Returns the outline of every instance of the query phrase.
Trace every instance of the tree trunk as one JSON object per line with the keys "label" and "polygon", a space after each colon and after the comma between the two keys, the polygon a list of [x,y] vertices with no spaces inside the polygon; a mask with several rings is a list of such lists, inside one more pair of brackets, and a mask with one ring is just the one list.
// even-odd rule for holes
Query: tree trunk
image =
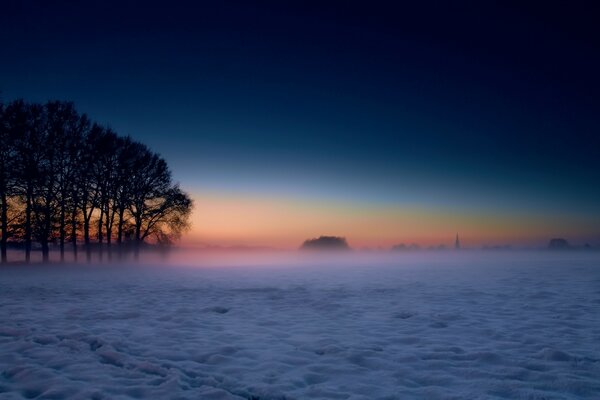
{"label": "tree trunk", "polygon": [[98,231],[97,235],[98,243],[98,256],[100,261],[102,261],[103,257],[103,251],[102,247],[103,243],[103,224],[104,210],[101,204],[100,207],[100,213],[98,221]]}
{"label": "tree trunk", "polygon": [[7,250],[8,228],[8,211],[7,196],[4,190],[1,195],[1,209],[0,213],[1,233],[0,251],[1,255],[1,263],[7,263]]}
{"label": "tree trunk", "polygon": [[78,258],[77,237],[77,207],[74,206],[74,207],[72,211],[71,222],[71,237],[73,253],[74,261],[76,262]]}
{"label": "tree trunk", "polygon": [[33,191],[32,184],[28,183],[27,191],[26,195],[25,226],[25,259],[26,263],[30,262],[31,255],[32,235],[31,217],[32,211],[32,203]]}
{"label": "tree trunk", "polygon": [[90,236],[89,234],[90,224],[90,218],[92,217],[88,217],[86,210],[86,208],[82,208],[83,213],[84,223],[83,227],[84,231],[84,244],[86,252],[86,257],[88,262],[91,262]]}
{"label": "tree trunk", "polygon": [[107,250],[108,260],[111,261],[112,259],[112,247],[111,249],[112,241],[112,230],[115,213],[113,210],[112,215],[109,212],[109,208],[107,203],[107,207],[106,214],[107,214],[106,221],[106,240]]}
{"label": "tree trunk", "polygon": [[59,234],[60,248],[60,259],[61,263],[65,261],[65,249],[66,227],[66,207],[64,199],[64,195],[63,193],[61,201],[60,219],[59,226],[60,224],[59,230],[60,230]]}
{"label": "tree trunk", "polygon": [[51,200],[49,196],[46,199],[45,203],[44,218],[45,218],[43,227],[42,238],[41,242],[42,248],[43,262],[45,263],[49,262],[49,238],[51,235],[51,228],[52,230],[51,219],[52,212],[51,207]]}
{"label": "tree trunk", "polygon": [[135,234],[135,239],[134,256],[135,260],[139,260],[139,255],[141,244],[141,221],[136,221]]}
{"label": "tree trunk", "polygon": [[117,228],[117,235],[118,255],[119,259],[122,259],[123,253],[123,243],[122,241],[123,237],[123,233],[124,217],[125,209],[121,207],[119,209],[119,215],[118,213],[119,220]]}
{"label": "tree trunk", "polygon": [[48,263],[49,261],[49,247],[48,240],[44,238],[44,239],[41,240],[42,254],[44,263]]}
{"label": "tree trunk", "polygon": [[106,243],[107,249],[107,256],[109,261],[112,261],[112,242],[111,238],[112,232],[110,229],[107,233],[107,239]]}

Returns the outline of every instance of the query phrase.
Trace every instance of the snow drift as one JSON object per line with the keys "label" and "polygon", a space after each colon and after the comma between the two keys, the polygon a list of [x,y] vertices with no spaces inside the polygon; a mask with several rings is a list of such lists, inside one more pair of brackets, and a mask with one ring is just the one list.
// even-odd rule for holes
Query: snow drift
{"label": "snow drift", "polygon": [[597,256],[514,253],[458,256],[430,255],[371,257],[353,257],[354,262],[310,261],[262,263],[248,262],[243,266],[184,268],[181,264],[170,268],[121,266],[55,268],[13,267],[0,270],[0,399],[132,399],[136,398],[189,399],[548,399],[596,399],[600,390],[600,271]]}

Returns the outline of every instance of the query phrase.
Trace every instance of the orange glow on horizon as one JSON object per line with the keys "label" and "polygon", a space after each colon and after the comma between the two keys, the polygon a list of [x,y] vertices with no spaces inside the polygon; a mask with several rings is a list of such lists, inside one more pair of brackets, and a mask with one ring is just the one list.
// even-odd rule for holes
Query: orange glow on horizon
{"label": "orange glow on horizon", "polygon": [[[240,246],[291,249],[298,248],[305,239],[325,235],[345,236],[352,248],[387,248],[400,243],[416,243],[424,247],[442,244],[451,247],[456,233],[460,234],[461,242],[467,247],[479,247],[483,245],[537,245],[546,243],[547,239],[557,235],[581,232],[581,222],[569,220],[559,221],[555,218],[551,221],[539,215],[485,215],[481,213],[431,209],[417,206],[403,207],[385,207],[349,202],[317,201],[304,199],[261,197],[253,194],[194,193],[195,207],[192,217],[192,229],[182,239],[181,246]],[[555,229],[558,223],[563,229],[559,232]]]}

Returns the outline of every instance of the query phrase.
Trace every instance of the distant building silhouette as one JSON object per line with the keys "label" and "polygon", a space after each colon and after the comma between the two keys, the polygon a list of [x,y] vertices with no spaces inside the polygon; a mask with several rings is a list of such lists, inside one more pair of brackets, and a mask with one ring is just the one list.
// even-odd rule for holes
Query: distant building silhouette
{"label": "distant building silhouette", "polygon": [[461,247],[459,237],[457,232],[456,236],[454,248],[457,250],[459,250]]}

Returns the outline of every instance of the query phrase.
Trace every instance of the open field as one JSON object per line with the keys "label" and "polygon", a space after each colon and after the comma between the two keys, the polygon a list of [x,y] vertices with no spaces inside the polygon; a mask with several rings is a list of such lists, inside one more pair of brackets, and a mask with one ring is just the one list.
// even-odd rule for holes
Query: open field
{"label": "open field", "polygon": [[137,398],[200,399],[597,399],[600,388],[600,260],[597,254],[523,254],[416,255],[355,257],[353,261],[292,263],[214,267],[164,266],[11,267],[0,270],[0,399],[124,399]]}

